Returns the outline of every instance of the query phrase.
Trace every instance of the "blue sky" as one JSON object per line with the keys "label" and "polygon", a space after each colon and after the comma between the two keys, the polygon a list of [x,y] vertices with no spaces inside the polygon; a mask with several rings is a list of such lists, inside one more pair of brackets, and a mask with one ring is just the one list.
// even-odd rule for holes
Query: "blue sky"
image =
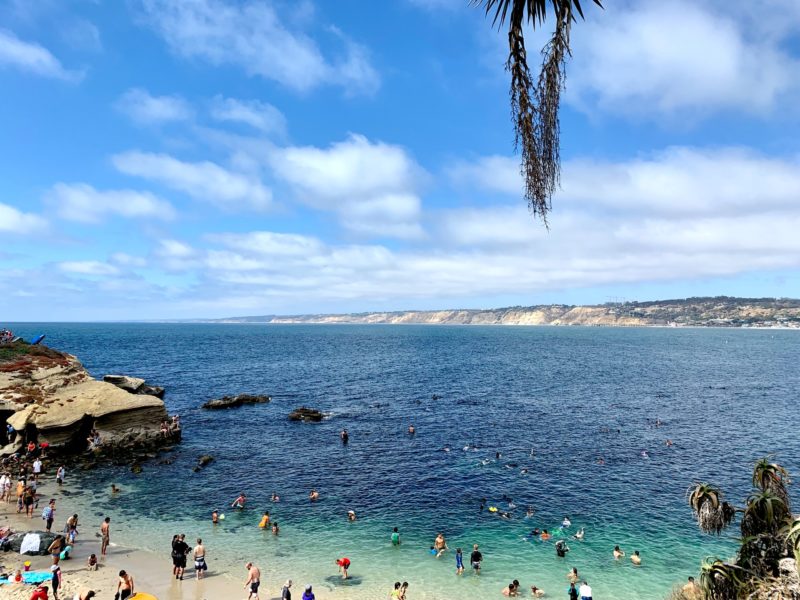
{"label": "blue sky", "polygon": [[[529,216],[522,197],[509,114],[504,35],[465,0],[259,0],[0,0],[0,278],[0,314],[5,321],[140,319],[597,302],[720,294],[800,297],[800,108],[800,4],[793,0],[687,2],[609,1],[604,11],[587,5],[585,21],[576,23],[562,115],[562,189],[555,198],[550,232]],[[538,32],[527,40],[532,64],[545,38]]]}

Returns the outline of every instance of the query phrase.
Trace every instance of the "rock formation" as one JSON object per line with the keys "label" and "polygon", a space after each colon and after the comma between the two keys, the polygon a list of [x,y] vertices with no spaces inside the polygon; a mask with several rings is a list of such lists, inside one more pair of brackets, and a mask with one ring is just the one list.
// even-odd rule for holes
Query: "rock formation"
{"label": "rock formation", "polygon": [[130,393],[155,396],[159,398],[163,398],[165,391],[163,387],[147,385],[144,379],[123,375],[112,375],[110,374],[103,377],[103,381],[110,383]]}
{"label": "rock formation", "polygon": [[0,449],[0,454],[8,455],[16,451],[23,441],[32,440],[49,443],[54,451],[68,454],[84,451],[88,445],[87,438],[93,428],[99,432],[101,442],[99,453],[112,453],[118,449],[160,446],[167,442],[160,431],[160,423],[168,418],[163,400],[151,395],[133,394],[111,383],[97,381],[90,376],[76,357],[41,346],[31,346],[23,342],[3,346],[0,355],[0,422],[7,422],[19,433],[15,441]]}
{"label": "rock formation", "polygon": [[211,400],[203,404],[201,408],[210,409],[220,409],[238,407],[247,404],[267,403],[271,401],[271,397],[264,395],[239,394],[235,396],[225,396],[219,399]]}
{"label": "rock formation", "polygon": [[293,421],[314,422],[319,422],[323,420],[324,415],[320,410],[304,407],[298,407],[290,413],[288,418]]}

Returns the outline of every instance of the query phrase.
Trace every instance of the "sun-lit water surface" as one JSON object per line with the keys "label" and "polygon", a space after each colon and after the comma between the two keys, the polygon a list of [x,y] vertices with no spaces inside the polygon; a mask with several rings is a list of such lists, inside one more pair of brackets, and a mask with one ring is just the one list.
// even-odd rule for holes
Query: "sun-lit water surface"
{"label": "sun-lit water surface", "polygon": [[[566,572],[574,565],[593,587],[595,599],[640,600],[662,598],[673,584],[695,574],[704,555],[732,553],[732,538],[714,539],[697,532],[685,502],[685,490],[695,479],[712,479],[738,500],[746,494],[750,464],[770,452],[794,473],[800,472],[800,447],[795,430],[800,334],[791,331],[393,326],[272,326],[161,324],[26,324],[13,327],[18,334],[47,333],[49,345],[77,354],[95,377],[114,371],[140,376],[166,388],[169,411],[181,413],[185,437],[172,465],[147,466],[139,477],[123,469],[88,474],[100,486],[116,481],[125,491],[116,499],[104,492],[71,497],[90,519],[111,513],[120,542],[140,543],[163,554],[169,570],[169,540],[175,531],[207,540],[210,566],[243,574],[242,560],[256,560],[266,572],[267,590],[274,595],[285,578],[314,584],[318,598],[385,598],[395,580],[410,581],[409,599],[494,598],[512,578],[545,589],[549,597],[566,597]],[[567,559],[556,558],[553,546],[522,539],[532,527],[556,529],[565,514],[586,531],[585,542],[571,541]],[[206,399],[243,392],[271,394],[273,403],[219,412],[198,409]],[[456,577],[453,550],[460,545],[466,553],[478,542],[486,560],[481,575]],[[291,424],[285,415],[299,405],[318,407],[332,416],[321,424]],[[614,544],[643,553],[642,568],[611,558]],[[269,509],[282,528],[278,539],[256,528],[262,510]],[[509,521],[479,510],[480,499],[508,511],[507,496],[518,506]],[[446,534],[451,551],[437,560],[428,551],[437,530]],[[338,580],[334,559],[345,554],[352,560],[352,581]],[[243,514],[225,508],[240,490],[246,490],[252,504]],[[191,472],[198,455],[214,454],[215,463],[199,473]],[[227,520],[214,529],[208,521],[211,508],[222,508]],[[388,538],[393,526],[399,527],[404,544],[393,549]],[[343,426],[351,432],[350,444],[343,448],[337,434]],[[321,492],[321,502],[310,505],[306,496],[313,486]],[[345,520],[348,508],[359,514],[356,524]],[[536,508],[535,518],[524,518],[528,504]],[[273,490],[282,496],[279,504],[268,502]],[[405,431],[411,422],[418,431],[412,438]]]}

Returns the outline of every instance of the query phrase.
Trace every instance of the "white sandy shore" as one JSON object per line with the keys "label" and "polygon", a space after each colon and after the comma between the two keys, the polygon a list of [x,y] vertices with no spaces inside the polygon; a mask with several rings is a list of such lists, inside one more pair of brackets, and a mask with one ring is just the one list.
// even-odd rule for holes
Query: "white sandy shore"
{"label": "white sandy shore", "polygon": [[[203,580],[196,581],[190,556],[186,575],[183,581],[176,581],[171,574],[171,561],[169,556],[162,557],[146,551],[133,548],[134,540],[115,539],[112,520],[112,545],[97,571],[89,571],[86,566],[87,557],[93,553],[100,555],[100,539],[94,535],[100,524],[83,521],[78,539],[70,559],[61,561],[63,584],[58,599],[71,600],[76,592],[91,589],[97,593],[98,600],[111,600],[116,590],[119,569],[126,569],[134,578],[136,591],[147,592],[162,600],[233,600],[247,597],[242,584],[227,574],[209,571]],[[44,522],[40,517],[42,501],[32,520],[16,513],[16,504],[0,503],[0,525],[11,527],[15,532],[44,529]],[[32,571],[49,570],[53,560],[48,556],[26,556],[11,552],[0,553],[0,564],[5,572],[11,572],[22,568],[24,562],[30,559]],[[56,520],[52,531],[58,531],[72,512],[68,499],[54,492],[54,485],[48,482],[42,489],[42,499],[57,498]],[[28,600],[35,586],[21,584],[0,585],[0,600]],[[268,590],[262,598],[274,597],[276,590]],[[242,581],[246,574],[242,568]]]}

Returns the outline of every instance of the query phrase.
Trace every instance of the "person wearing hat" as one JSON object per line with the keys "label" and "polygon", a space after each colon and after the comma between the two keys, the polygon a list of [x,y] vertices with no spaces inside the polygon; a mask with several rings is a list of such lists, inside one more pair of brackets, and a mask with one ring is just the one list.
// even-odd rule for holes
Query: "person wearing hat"
{"label": "person wearing hat", "polygon": [[58,590],[61,584],[61,579],[62,575],[60,567],[56,564],[51,566],[51,581],[53,596],[55,600],[58,600]]}
{"label": "person wearing hat", "polygon": [[302,600],[315,600],[315,596],[312,590],[312,586],[313,585],[310,584],[306,585],[304,593],[302,597]]}
{"label": "person wearing hat", "polygon": [[281,600],[291,600],[291,593],[290,589],[292,585],[292,579],[288,579],[282,589]]}

